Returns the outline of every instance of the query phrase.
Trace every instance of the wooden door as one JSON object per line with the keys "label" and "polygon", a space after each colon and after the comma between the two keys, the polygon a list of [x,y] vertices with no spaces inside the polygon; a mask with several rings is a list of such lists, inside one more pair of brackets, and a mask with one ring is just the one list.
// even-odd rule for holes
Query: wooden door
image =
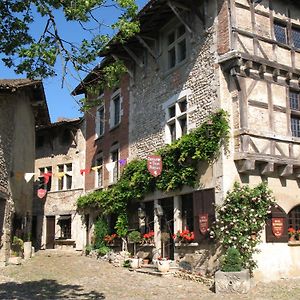
{"label": "wooden door", "polygon": [[[170,236],[169,241],[165,243],[164,247],[165,251],[165,257],[167,257],[170,259],[174,259],[174,241],[172,237],[172,236],[174,232],[174,204],[173,197],[169,197],[171,198],[160,199],[160,204],[162,207],[163,211],[163,215],[161,218],[160,229],[161,227],[161,232],[168,233]],[[163,242],[161,246],[162,248],[163,246]]]}
{"label": "wooden door", "polygon": [[47,216],[46,219],[46,248],[49,249],[54,249],[55,231],[55,216]]}

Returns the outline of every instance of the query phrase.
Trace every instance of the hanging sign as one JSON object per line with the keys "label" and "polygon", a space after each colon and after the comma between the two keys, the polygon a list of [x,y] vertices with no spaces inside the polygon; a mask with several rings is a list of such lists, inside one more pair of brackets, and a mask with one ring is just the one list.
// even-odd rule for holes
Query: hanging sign
{"label": "hanging sign", "polygon": [[199,217],[199,229],[201,233],[201,234],[205,235],[208,229],[208,214],[206,213],[202,214],[199,214],[198,219]]}
{"label": "hanging sign", "polygon": [[47,193],[47,190],[45,189],[38,189],[37,194],[37,195],[40,199],[44,198]]}
{"label": "hanging sign", "polygon": [[147,157],[147,168],[151,175],[155,177],[159,176],[161,174],[162,170],[162,161],[161,156],[156,155],[152,155]]}
{"label": "hanging sign", "polygon": [[272,231],[274,235],[274,236],[278,238],[282,236],[284,231],[284,218],[280,218],[276,217],[278,218],[272,218]]}

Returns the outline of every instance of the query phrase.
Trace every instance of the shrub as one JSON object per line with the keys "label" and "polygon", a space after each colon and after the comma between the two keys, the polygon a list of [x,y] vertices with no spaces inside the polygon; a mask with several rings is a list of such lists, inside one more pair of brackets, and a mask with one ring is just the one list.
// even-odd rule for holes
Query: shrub
{"label": "shrub", "polygon": [[240,253],[236,248],[232,247],[231,247],[227,249],[226,253],[223,258],[223,260],[221,264],[221,271],[226,272],[238,272],[242,270],[242,259]]}

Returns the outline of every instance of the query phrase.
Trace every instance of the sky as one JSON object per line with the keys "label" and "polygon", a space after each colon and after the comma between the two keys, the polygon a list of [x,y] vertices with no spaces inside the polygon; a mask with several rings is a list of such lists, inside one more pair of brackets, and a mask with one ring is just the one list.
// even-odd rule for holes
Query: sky
{"label": "sky", "polygon": [[[57,76],[43,80],[43,83],[51,120],[53,122],[57,121],[57,119],[62,117],[67,118],[77,118],[81,116],[79,101],[84,95],[73,97],[71,93],[81,81],[74,71],[68,73],[62,85],[62,72],[61,62],[57,62],[56,67]],[[63,30],[64,38],[70,41],[78,42],[85,36],[83,31],[80,30],[79,26],[74,23],[65,23],[62,14],[58,14],[59,21],[57,25]],[[15,74],[13,70],[6,67],[0,59],[0,79],[8,79],[25,78],[27,74]],[[111,9],[106,9],[99,17],[107,24],[116,19],[119,13]],[[44,27],[40,25],[46,21],[41,18],[37,18],[31,29],[34,34],[38,35],[43,28]],[[145,0],[136,0],[140,8],[148,2]],[[83,78],[88,74],[80,74],[81,78]]]}

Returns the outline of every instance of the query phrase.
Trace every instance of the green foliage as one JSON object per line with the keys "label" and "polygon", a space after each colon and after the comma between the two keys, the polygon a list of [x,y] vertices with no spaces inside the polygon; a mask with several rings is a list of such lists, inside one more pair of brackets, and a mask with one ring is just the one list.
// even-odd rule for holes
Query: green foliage
{"label": "green foliage", "polygon": [[86,245],[85,248],[85,255],[89,255],[92,250],[93,250],[93,246],[91,245]]}
{"label": "green foliage", "polygon": [[95,222],[94,227],[94,246],[93,244],[94,249],[99,249],[105,245],[104,237],[108,234],[109,234],[109,230],[108,225],[105,219],[104,218],[100,218]]}
{"label": "green foliage", "polygon": [[157,152],[162,156],[163,166],[163,170],[161,175],[156,178],[151,175],[147,169],[147,162],[145,159],[132,161],[127,164],[119,180],[114,186],[107,190],[96,191],[87,195],[80,197],[77,201],[77,205],[79,209],[92,208],[97,208],[105,215],[113,213],[119,215],[116,226],[117,234],[121,237],[126,236],[128,228],[127,211],[128,204],[133,200],[137,201],[142,199],[148,193],[157,189],[167,192],[181,189],[184,185],[193,186],[196,184],[197,174],[197,165],[199,161],[204,160],[212,163],[218,156],[223,145],[226,150],[229,136],[229,126],[227,120],[227,113],[221,110],[210,116],[210,118],[198,128],[173,143],[162,148]]}
{"label": "green foliage", "polygon": [[128,238],[129,242],[133,243],[137,243],[141,242],[141,233],[138,231],[133,231],[128,234]]}
{"label": "green foliage", "polygon": [[[260,239],[260,235],[271,208],[276,203],[265,182],[251,189],[248,185],[241,186],[239,183],[235,183],[233,190],[228,193],[223,205],[216,207],[217,214],[217,218],[215,223],[211,230],[211,237],[215,237],[222,245],[225,251],[226,250],[231,247],[235,247],[240,252],[242,259],[242,267],[252,270],[257,266],[252,255],[257,251],[256,247]],[[254,234],[257,238],[252,238]]]}
{"label": "green foliage", "polygon": [[226,272],[238,272],[242,270],[242,259],[239,250],[233,247],[231,247],[227,249],[226,253],[223,258],[221,269],[221,271]]}
{"label": "green foliage", "polygon": [[[99,57],[100,53],[108,48],[110,37],[105,33],[101,33],[104,27],[109,26],[113,35],[117,32],[112,42],[123,42],[138,32],[139,32],[139,24],[135,17],[138,8],[134,0],[113,0],[109,2],[102,0],[45,0],[41,1],[31,0],[8,0],[0,2],[0,16],[1,20],[0,29],[0,51],[4,56],[3,61],[9,68],[14,68],[17,73],[26,73],[28,78],[42,78],[55,75],[55,71],[54,67],[58,58],[62,61],[63,74],[70,73],[69,64],[76,70],[81,70],[89,72],[95,67],[90,64],[95,62]],[[63,32],[65,29],[64,25],[68,23],[72,24],[75,30],[81,31],[85,34],[85,38],[81,42],[65,40]],[[120,12],[120,16],[115,23],[105,24],[101,23],[101,18],[99,18],[99,13],[105,11],[106,7],[113,7]],[[36,22],[40,29],[38,35],[31,28]]]}
{"label": "green foliage", "polygon": [[123,267],[128,268],[131,266],[130,260],[125,260],[123,264]]}
{"label": "green foliage", "polygon": [[110,253],[110,248],[105,245],[102,246],[97,249],[97,251],[98,255],[103,256],[107,254],[109,251]]}
{"label": "green foliage", "polygon": [[24,243],[22,239],[17,237],[18,236],[14,236],[13,239],[11,247],[12,253],[17,256],[21,256],[24,249]]}

